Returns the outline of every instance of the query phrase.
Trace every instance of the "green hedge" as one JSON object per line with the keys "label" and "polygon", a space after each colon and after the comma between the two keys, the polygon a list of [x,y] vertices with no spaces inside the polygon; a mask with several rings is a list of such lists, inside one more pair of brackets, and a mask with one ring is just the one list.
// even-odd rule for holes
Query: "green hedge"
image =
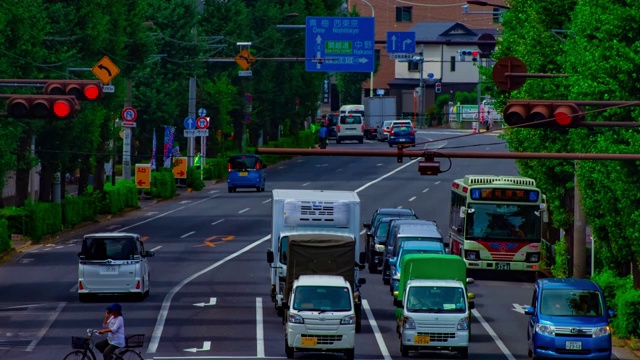
{"label": "green hedge", "polygon": [[104,192],[92,192],[92,200],[94,201],[94,205],[98,214],[116,214],[121,212],[125,209],[139,207],[138,192],[133,180],[120,180],[113,186],[105,183]]}
{"label": "green hedge", "polygon": [[190,166],[187,170],[187,187],[192,189],[193,190],[198,191],[203,189],[205,184],[204,183],[203,179],[201,179],[201,171],[195,166]]}
{"label": "green hedge", "polygon": [[96,218],[97,208],[94,204],[94,198],[90,195],[84,194],[80,196],[66,196],[62,201],[62,220],[64,228],[72,228],[81,223],[89,221],[94,221]]}
{"label": "green hedge", "polygon": [[630,275],[623,278],[617,276],[615,272],[608,269],[602,271],[594,274],[591,278],[596,283],[603,289],[608,307],[618,313],[618,316],[613,320],[612,325],[616,335],[623,338],[627,338],[640,335],[640,290],[633,289],[633,281]]}
{"label": "green hedge", "polygon": [[8,230],[8,221],[4,220],[5,219],[0,219],[0,253],[5,252],[12,248],[11,236]]}
{"label": "green hedge", "polygon": [[45,203],[36,201],[34,204],[26,204],[25,207],[29,214],[29,223],[27,229],[27,234],[32,240],[39,241],[46,235],[54,234],[62,230],[62,211],[60,203]]}
{"label": "green hedge", "polygon": [[159,171],[152,172],[151,187],[151,195],[155,198],[169,199],[173,198],[176,194],[177,190],[174,175],[172,169],[164,169],[164,168]]}
{"label": "green hedge", "polygon": [[28,231],[27,228],[29,225],[29,213],[27,209],[23,207],[19,208],[14,206],[0,209],[0,218],[7,221],[8,230],[9,234],[17,234],[26,235]]}

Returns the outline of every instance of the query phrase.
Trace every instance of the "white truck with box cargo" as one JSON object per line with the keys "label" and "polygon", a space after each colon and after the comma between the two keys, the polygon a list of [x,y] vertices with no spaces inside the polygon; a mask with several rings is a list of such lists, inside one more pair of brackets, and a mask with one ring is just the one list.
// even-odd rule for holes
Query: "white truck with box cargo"
{"label": "white truck with box cargo", "polygon": [[364,278],[356,280],[353,259],[356,253],[354,236],[347,234],[299,234],[289,236],[289,253],[283,304],[285,329],[285,351],[288,358],[293,358],[295,352],[337,352],[345,354],[348,359],[354,359],[355,333],[359,331],[361,305],[358,288],[366,282]]}
{"label": "white truck with box cargo", "polygon": [[396,98],[392,96],[379,96],[377,97],[364,98],[364,133],[366,138],[370,140],[377,138],[377,129],[383,125],[384,121],[389,120],[397,120]]}
{"label": "white truck with box cargo", "polygon": [[350,191],[273,189],[272,194],[272,231],[271,238],[272,244],[267,253],[267,259],[271,268],[271,297],[279,316],[283,315],[283,306],[285,285],[289,258],[289,243],[292,236],[303,235],[313,239],[323,240],[335,235],[345,235],[353,238],[353,254],[352,258],[353,274],[352,290],[356,299],[356,312],[360,321],[359,313],[361,304],[357,287],[360,267],[364,267],[364,253],[359,254],[360,222],[360,201],[357,193]]}

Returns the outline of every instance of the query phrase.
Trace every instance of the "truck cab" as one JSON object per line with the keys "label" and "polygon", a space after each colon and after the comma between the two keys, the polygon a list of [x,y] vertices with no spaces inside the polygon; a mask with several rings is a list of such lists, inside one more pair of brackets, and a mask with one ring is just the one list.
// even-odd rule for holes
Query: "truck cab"
{"label": "truck cab", "polygon": [[354,359],[356,316],[354,305],[354,298],[350,283],[341,276],[333,275],[301,275],[294,281],[289,300],[283,304],[285,311],[285,350],[287,358],[293,358],[295,352],[335,352],[342,353],[349,359]]}
{"label": "truck cab", "polygon": [[394,304],[397,308],[396,312],[397,330],[400,336],[400,345],[402,356],[408,357],[410,351],[419,351],[423,350],[456,352],[462,358],[467,359],[470,333],[471,313],[475,303],[471,301],[475,296],[467,292],[467,283],[473,283],[473,279],[466,279],[466,265],[460,257],[452,255],[420,254],[412,254],[404,257],[402,261],[402,270],[398,291],[394,293]]}

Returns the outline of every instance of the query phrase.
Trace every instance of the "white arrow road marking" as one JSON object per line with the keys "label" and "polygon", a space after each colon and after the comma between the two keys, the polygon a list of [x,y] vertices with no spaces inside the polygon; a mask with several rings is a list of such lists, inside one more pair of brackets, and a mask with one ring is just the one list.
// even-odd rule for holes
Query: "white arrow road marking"
{"label": "white arrow road marking", "polygon": [[184,351],[196,353],[196,352],[205,351],[209,351],[211,347],[211,341],[204,341],[203,343],[203,347],[201,348],[196,348],[184,349]]}
{"label": "white arrow road marking", "polygon": [[524,314],[524,309],[529,306],[527,305],[520,305],[515,303],[514,302],[513,307],[511,310],[518,312],[522,314]]}
{"label": "white arrow road marking", "polygon": [[216,305],[217,300],[215,297],[211,297],[208,303],[204,303],[204,302],[194,304],[192,305],[202,307]]}

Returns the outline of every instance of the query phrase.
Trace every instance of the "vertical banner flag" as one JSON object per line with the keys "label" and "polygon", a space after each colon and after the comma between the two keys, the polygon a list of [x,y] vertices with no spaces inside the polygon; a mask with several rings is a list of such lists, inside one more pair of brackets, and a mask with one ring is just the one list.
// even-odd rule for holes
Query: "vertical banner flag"
{"label": "vertical banner flag", "polygon": [[175,127],[169,126],[165,126],[164,143],[164,168],[172,168],[172,163],[171,159],[173,151],[173,147],[175,131]]}
{"label": "vertical banner flag", "polygon": [[150,163],[151,170],[156,170],[156,151],[157,143],[155,129],[153,129],[152,151],[152,153]]}

